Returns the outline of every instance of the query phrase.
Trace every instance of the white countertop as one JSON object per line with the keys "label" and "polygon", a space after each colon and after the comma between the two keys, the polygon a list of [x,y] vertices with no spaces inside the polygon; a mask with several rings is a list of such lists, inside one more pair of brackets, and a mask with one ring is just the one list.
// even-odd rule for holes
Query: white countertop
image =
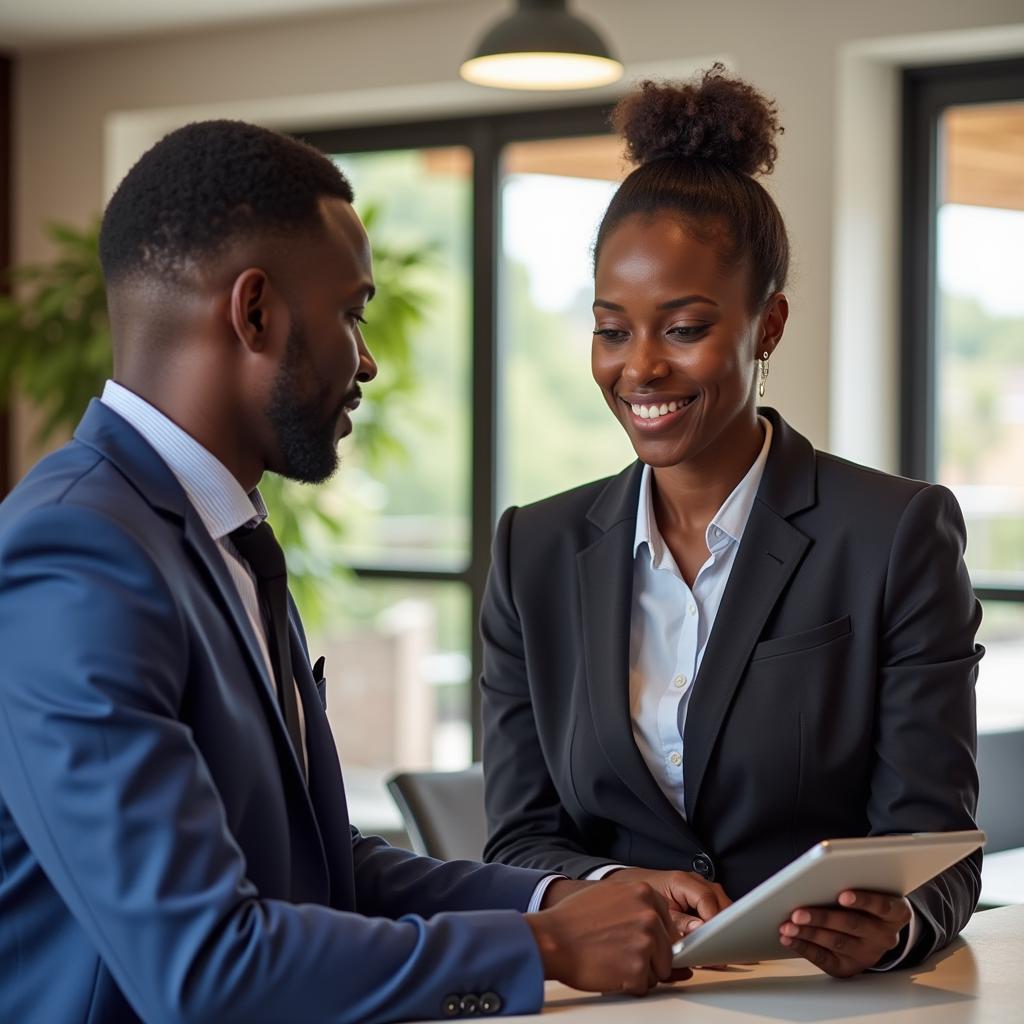
{"label": "white countertop", "polygon": [[[600,1022],[623,1024],[752,1024],[759,1022],[826,1022],[830,1024],[864,1024],[868,1017],[891,1024],[1009,1024],[1024,1021],[1024,905],[989,910],[976,914],[960,938],[921,967],[907,971],[865,974],[848,981],[833,980],[804,960],[784,960],[720,971],[697,970],[691,980],[656,990],[643,999],[583,994],[556,983],[547,983],[544,1016],[556,1016],[561,1024]],[[531,1021],[534,1017],[507,1017],[500,1020]]]}
{"label": "white countertop", "polygon": [[[991,906],[999,906],[1024,903],[1024,848],[1018,848],[985,855],[983,860],[981,904]],[[1024,1021],[1024,1011],[1020,1017]]]}

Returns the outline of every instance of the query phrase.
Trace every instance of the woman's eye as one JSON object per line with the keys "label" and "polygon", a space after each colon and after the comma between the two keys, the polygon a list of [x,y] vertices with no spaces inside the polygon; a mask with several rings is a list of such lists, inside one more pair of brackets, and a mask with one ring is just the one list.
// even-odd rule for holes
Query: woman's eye
{"label": "woman's eye", "polygon": [[707,324],[699,324],[695,325],[676,325],[669,329],[667,333],[683,339],[692,339],[698,337],[706,331],[709,325]]}
{"label": "woman's eye", "polygon": [[618,341],[625,337],[627,332],[623,330],[612,328],[595,328],[593,335],[608,341]]}

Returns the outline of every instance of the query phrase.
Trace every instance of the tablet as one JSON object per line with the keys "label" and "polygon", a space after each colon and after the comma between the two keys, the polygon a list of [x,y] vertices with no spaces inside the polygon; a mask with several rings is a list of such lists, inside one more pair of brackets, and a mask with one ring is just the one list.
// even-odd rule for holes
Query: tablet
{"label": "tablet", "polygon": [[837,896],[849,888],[904,896],[985,844],[985,833],[979,830],[834,839],[821,842],[674,945],[674,967],[792,958],[798,955],[780,943],[778,927],[799,907],[838,906]]}

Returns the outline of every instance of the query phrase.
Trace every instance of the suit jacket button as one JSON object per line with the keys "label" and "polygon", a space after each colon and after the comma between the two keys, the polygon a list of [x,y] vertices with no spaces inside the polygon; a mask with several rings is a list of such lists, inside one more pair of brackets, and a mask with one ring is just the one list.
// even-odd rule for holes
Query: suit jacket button
{"label": "suit jacket button", "polygon": [[494,992],[485,992],[480,998],[480,1011],[484,1014],[497,1014],[502,1010],[503,1003],[499,995]]}
{"label": "suit jacket button", "polygon": [[452,994],[445,997],[442,1004],[442,1012],[443,1016],[451,1018],[459,1015],[461,1011],[461,1000],[458,995]]}
{"label": "suit jacket button", "polygon": [[480,1009],[480,1000],[475,994],[467,994],[462,997],[460,1006],[461,1010],[464,1015],[476,1015]]}
{"label": "suit jacket button", "polygon": [[692,866],[693,871],[710,881],[714,881],[715,873],[713,863],[708,856],[702,853],[697,855],[693,859]]}

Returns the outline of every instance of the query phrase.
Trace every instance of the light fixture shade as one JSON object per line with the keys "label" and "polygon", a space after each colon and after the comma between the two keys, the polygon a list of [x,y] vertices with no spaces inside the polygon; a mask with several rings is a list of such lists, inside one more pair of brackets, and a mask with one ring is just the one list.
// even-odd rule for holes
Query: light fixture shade
{"label": "light fixture shade", "polygon": [[462,77],[476,84],[508,89],[564,89],[587,88],[608,84],[619,79],[623,72],[622,64],[612,56],[604,40],[585,22],[567,10],[565,0],[519,0],[516,11],[490,27],[460,71]]}

